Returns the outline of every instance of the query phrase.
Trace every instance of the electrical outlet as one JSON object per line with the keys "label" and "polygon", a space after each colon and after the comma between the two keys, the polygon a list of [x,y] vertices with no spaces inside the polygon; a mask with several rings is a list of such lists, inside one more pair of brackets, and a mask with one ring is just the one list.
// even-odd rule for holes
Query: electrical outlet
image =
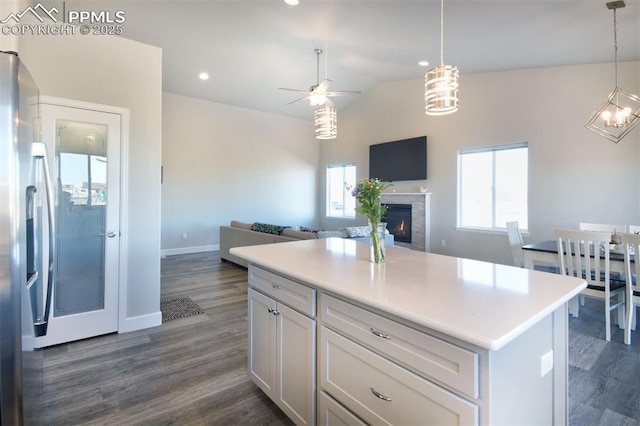
{"label": "electrical outlet", "polygon": [[187,233],[182,233],[182,240],[187,240]]}
{"label": "electrical outlet", "polygon": [[549,372],[553,369],[553,350],[550,350],[541,357],[541,377],[543,377]]}

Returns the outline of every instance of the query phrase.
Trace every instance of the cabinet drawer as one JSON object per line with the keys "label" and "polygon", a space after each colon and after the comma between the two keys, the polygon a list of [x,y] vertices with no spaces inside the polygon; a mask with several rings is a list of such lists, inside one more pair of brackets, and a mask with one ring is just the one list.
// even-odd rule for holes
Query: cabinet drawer
{"label": "cabinet drawer", "polygon": [[366,426],[366,424],[324,392],[318,392],[319,410],[318,426],[351,426],[355,425],[360,426]]}
{"label": "cabinet drawer", "polygon": [[431,377],[474,398],[478,398],[478,355],[470,351],[360,308],[322,293],[320,297],[320,318],[322,322],[394,359],[399,361],[418,373]]}
{"label": "cabinet drawer", "polygon": [[348,339],[322,326],[320,335],[321,353],[322,351],[320,369],[322,389],[333,396],[339,402],[370,424],[423,425],[478,425],[478,406],[426,380]]}
{"label": "cabinet drawer", "polygon": [[295,309],[312,317],[316,317],[316,290],[291,280],[252,265],[249,265],[248,280],[250,286],[259,290],[286,304]]}

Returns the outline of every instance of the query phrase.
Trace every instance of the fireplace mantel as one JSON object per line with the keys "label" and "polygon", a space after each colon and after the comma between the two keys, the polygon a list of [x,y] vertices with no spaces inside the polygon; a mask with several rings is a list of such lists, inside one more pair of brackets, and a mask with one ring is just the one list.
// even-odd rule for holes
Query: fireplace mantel
{"label": "fireplace mantel", "polygon": [[411,204],[412,208],[412,236],[411,234],[412,244],[400,243],[395,243],[400,246],[404,246],[415,250],[426,251],[430,251],[430,205],[431,193],[423,193],[419,192],[413,193],[401,193],[390,192],[381,194],[381,203]]}

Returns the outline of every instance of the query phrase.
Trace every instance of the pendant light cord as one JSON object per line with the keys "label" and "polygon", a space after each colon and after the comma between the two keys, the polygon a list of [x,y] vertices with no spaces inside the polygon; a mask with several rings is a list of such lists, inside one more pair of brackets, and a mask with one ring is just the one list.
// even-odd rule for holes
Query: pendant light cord
{"label": "pendant light cord", "polygon": [[442,66],[444,65],[443,56],[443,47],[444,29],[443,31],[444,23],[444,10],[443,12],[444,6],[444,0],[441,0],[441,15],[440,19],[441,27],[441,41],[440,46],[441,54],[440,58],[441,60],[440,65]]}
{"label": "pendant light cord", "polygon": [[617,89],[618,85],[618,73],[617,54],[618,50],[617,41],[617,24],[616,9],[613,9],[614,27],[614,59],[615,81],[615,86]]}
{"label": "pendant light cord", "polygon": [[319,85],[319,77],[320,61],[320,57],[321,51],[318,49],[316,49],[316,66],[316,77],[317,75],[316,81],[316,85]]}

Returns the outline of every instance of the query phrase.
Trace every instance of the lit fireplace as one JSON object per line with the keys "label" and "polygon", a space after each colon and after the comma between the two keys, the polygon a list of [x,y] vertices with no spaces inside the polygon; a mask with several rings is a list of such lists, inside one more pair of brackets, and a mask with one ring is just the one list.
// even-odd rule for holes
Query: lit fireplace
{"label": "lit fireplace", "polygon": [[382,222],[386,222],[389,233],[394,235],[394,240],[397,242],[411,243],[411,214],[412,208],[411,204],[386,204],[387,210]]}

